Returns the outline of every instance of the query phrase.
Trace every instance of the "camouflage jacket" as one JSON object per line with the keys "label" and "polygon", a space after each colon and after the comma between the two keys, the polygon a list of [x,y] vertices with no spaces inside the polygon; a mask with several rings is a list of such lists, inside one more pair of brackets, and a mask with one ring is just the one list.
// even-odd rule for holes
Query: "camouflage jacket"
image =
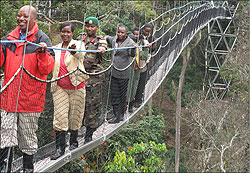
{"label": "camouflage jacket", "polygon": [[[86,50],[96,50],[100,47],[103,47],[107,49],[107,43],[103,36],[97,36],[97,35],[93,37],[90,37],[85,33],[80,35],[76,38],[79,40],[82,40],[85,44]],[[87,52],[84,59],[84,65],[86,69],[91,68],[92,68],[98,64],[101,63],[102,55],[100,53],[92,52]]]}

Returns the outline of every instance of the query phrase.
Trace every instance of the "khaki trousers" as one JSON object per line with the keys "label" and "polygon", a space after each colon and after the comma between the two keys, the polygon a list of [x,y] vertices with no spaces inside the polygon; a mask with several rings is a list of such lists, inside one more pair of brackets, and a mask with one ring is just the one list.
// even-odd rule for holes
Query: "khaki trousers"
{"label": "khaki trousers", "polygon": [[54,111],[53,128],[58,131],[67,131],[68,129],[75,130],[79,129],[80,128],[82,124],[82,120],[84,115],[85,105],[86,90],[85,87],[80,89],[74,90],[67,90],[60,88],[62,87],[57,86],[57,90],[53,93],[54,109]]}
{"label": "khaki trousers", "polygon": [[3,110],[1,110],[1,119],[0,140],[0,144],[1,148],[16,146],[18,145],[21,151],[29,155],[32,155],[36,153],[38,146],[37,141],[38,143],[37,135],[36,137],[36,132],[38,128],[38,119],[40,115],[40,113],[19,113],[7,112]]}

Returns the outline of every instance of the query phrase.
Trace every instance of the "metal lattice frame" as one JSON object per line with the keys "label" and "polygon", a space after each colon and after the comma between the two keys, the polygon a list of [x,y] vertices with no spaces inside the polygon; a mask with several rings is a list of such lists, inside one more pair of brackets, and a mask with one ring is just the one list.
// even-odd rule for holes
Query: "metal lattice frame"
{"label": "metal lattice frame", "polygon": [[234,3],[236,4],[225,2],[224,6],[225,6],[229,9],[228,12],[230,13],[227,18],[219,19],[220,18],[215,19],[208,24],[208,37],[207,44],[205,52],[205,77],[203,85],[203,89],[206,93],[205,98],[208,99],[223,99],[228,91],[231,80],[228,80],[224,77],[220,75],[221,68],[226,61],[227,56],[231,51],[235,44],[237,39],[237,28],[235,24],[234,18],[240,2]]}

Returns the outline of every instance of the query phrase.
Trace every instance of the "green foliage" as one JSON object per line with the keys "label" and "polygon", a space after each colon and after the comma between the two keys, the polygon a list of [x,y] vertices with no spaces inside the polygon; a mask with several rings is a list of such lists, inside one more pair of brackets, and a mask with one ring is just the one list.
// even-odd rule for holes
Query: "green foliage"
{"label": "green foliage", "polygon": [[6,0],[0,2],[1,10],[0,9],[1,19],[1,23],[2,33],[1,38],[5,37],[7,34],[17,26],[16,19],[17,14],[18,10],[19,9],[15,9],[12,4],[8,1],[4,1]]}
{"label": "green foliage", "polygon": [[[86,17],[93,16],[98,17],[100,22],[99,31],[96,33],[103,35],[108,35],[115,36],[118,24],[125,25],[128,29],[129,33],[135,26],[139,27],[148,22],[157,16],[160,11],[155,10],[158,8],[152,8],[152,3],[149,1],[74,1],[64,0],[62,1],[56,0],[51,2],[51,7],[49,8],[47,1],[40,1],[32,2],[32,6],[37,7],[38,12],[43,14],[48,17],[48,13],[51,8],[52,12],[52,15],[50,19],[56,23],[71,20],[77,20],[83,22]],[[1,26],[3,30],[2,37],[8,33],[16,27],[16,16],[19,9],[24,5],[29,5],[31,1],[10,1],[3,0],[1,3]],[[38,21],[39,28],[49,35],[51,31],[49,31],[48,21],[46,21],[42,15],[38,15]],[[82,32],[82,24],[74,23],[75,27],[75,38],[78,34]],[[157,6],[162,7],[163,0],[158,2],[154,2],[154,6],[157,7]],[[52,28],[52,32],[56,31],[56,28]]]}
{"label": "green foliage", "polygon": [[162,136],[164,133],[164,120],[163,115],[157,115],[151,116],[139,115],[133,121],[133,122],[129,124],[123,129],[119,135],[114,135],[109,141],[109,143],[113,143],[119,146],[125,146],[131,145],[134,143],[144,142],[151,141],[155,141],[156,143],[160,143],[164,142],[162,138]]}
{"label": "green foliage", "polygon": [[135,5],[135,10],[134,8],[135,15],[139,17],[142,23],[140,24],[142,25],[148,22],[156,17],[156,12],[153,8],[152,10],[152,2],[150,1],[138,1]]}
{"label": "green foliage", "polygon": [[[1,23],[2,33],[1,38],[5,37],[6,35],[14,29],[15,29],[17,25],[17,21],[16,20],[17,14],[20,8],[25,5],[30,5],[30,1],[18,0],[20,1],[11,1],[1,0],[0,3],[1,10],[0,11]],[[34,5],[34,3],[31,4]]]}
{"label": "green foliage", "polygon": [[139,171],[135,168],[135,162],[133,158],[130,156],[127,160],[127,157],[124,151],[122,152],[121,153],[118,149],[118,152],[117,150],[115,154],[114,161],[112,162],[108,162],[108,166],[105,167],[106,170],[111,171],[131,171],[135,172]]}
{"label": "green foliage", "polygon": [[166,170],[166,165],[164,160],[166,159],[166,155],[167,151],[166,146],[163,142],[163,144],[157,144],[154,142],[150,141],[149,143],[142,143],[144,142],[134,144],[133,147],[128,147],[128,149],[125,153],[125,151],[119,152],[121,151],[117,150],[114,157],[113,162],[108,162],[108,164],[105,168],[105,170],[112,171],[139,172],[143,171],[144,172],[162,172]]}
{"label": "green foliage", "polygon": [[68,164],[67,164],[62,168],[64,168],[63,170],[65,171],[62,171],[62,169],[57,170],[56,173],[67,172],[75,172],[75,170],[78,170],[79,173],[79,171],[82,172],[88,172],[89,168],[89,166],[85,159],[86,158],[82,155],[81,157],[75,159]]}

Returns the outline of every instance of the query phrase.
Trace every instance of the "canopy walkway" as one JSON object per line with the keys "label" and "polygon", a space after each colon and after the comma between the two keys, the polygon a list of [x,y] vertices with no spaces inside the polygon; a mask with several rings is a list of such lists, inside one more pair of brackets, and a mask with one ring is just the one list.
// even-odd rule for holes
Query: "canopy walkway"
{"label": "canopy walkway", "polygon": [[[204,88],[207,98],[223,98],[231,81],[222,80],[223,84],[220,84],[219,70],[225,60],[224,55],[230,52],[236,41],[236,29],[227,29],[234,25],[234,16],[239,4],[231,4],[226,1],[210,1],[208,2],[202,1],[190,2],[183,6],[166,11],[150,22],[153,26],[157,26],[152,35],[157,38],[154,42],[157,44],[155,52],[151,52],[151,58],[148,64],[148,71],[143,103],[131,113],[126,112],[124,121],[116,124],[109,124],[106,119],[108,110],[111,108],[109,95],[110,85],[110,78],[109,69],[113,66],[112,61],[106,60],[106,68],[103,72],[106,83],[103,86],[103,104],[102,113],[104,117],[103,123],[94,133],[93,140],[85,145],[83,136],[85,132],[85,127],[82,128],[78,137],[79,145],[77,149],[70,151],[67,147],[64,155],[56,160],[50,160],[50,156],[55,152],[55,146],[54,137],[51,133],[52,129],[53,111],[53,103],[51,100],[51,94],[49,90],[51,83],[58,80],[50,80],[42,81],[48,83],[48,87],[46,95],[46,100],[45,109],[39,120],[39,125],[38,140],[43,139],[43,143],[39,143],[39,148],[34,159],[35,172],[48,172],[55,171],[67,163],[96,147],[116,133],[128,123],[130,119],[134,117],[146,104],[160,86],[177,60],[183,50],[200,30],[207,26],[209,34],[206,52],[206,75],[204,81]],[[21,169],[22,165],[22,157],[17,157],[13,163],[12,171],[17,171]],[[23,70],[26,73],[32,76],[22,65],[16,73],[16,74]],[[221,20],[228,21],[226,28],[223,28],[220,24]],[[7,88],[9,83],[8,83],[1,89],[1,93]],[[212,37],[219,37],[215,44]],[[106,52],[112,52],[115,49],[111,49]],[[221,46],[222,41],[225,46]],[[227,50],[219,49],[223,47]],[[81,69],[78,68],[71,72]],[[100,75],[98,74],[89,74],[92,75]],[[82,71],[82,73],[87,73]],[[39,79],[34,76],[34,78]]]}

